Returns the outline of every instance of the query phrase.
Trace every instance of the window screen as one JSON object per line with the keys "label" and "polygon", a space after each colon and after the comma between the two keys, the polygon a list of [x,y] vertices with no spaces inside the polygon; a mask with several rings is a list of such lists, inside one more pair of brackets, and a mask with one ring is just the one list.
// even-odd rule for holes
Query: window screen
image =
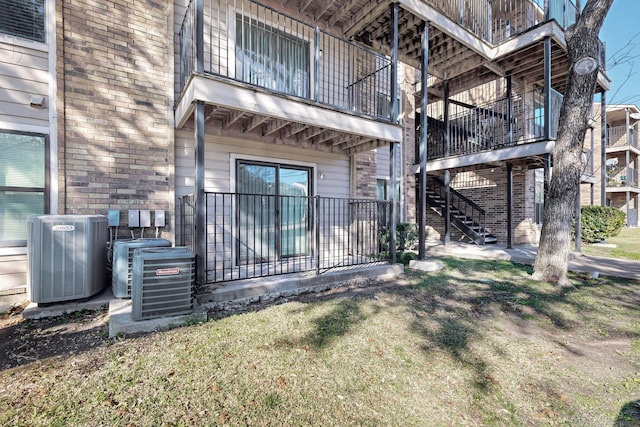
{"label": "window screen", "polygon": [[1,33],[32,40],[40,42],[45,42],[45,0],[0,0],[0,30]]}

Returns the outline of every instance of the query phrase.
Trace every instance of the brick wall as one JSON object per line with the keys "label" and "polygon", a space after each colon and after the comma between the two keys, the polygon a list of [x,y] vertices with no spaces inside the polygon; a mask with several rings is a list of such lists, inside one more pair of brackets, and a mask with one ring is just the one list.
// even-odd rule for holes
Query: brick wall
{"label": "brick wall", "polygon": [[[59,199],[60,213],[75,214],[105,214],[109,208],[121,210],[121,225],[126,225],[126,209],[165,209],[168,219],[173,222],[174,202],[173,187],[174,155],[172,123],[173,87],[173,14],[173,2],[111,0],[107,1],[81,0],[56,0],[57,49],[59,162]],[[162,231],[171,233],[169,226]]]}
{"label": "brick wall", "polygon": [[369,152],[356,153],[353,157],[355,175],[352,184],[353,186],[351,194],[357,198],[370,198],[375,199],[376,195],[376,151],[367,151]]}
{"label": "brick wall", "polygon": [[[486,211],[487,230],[498,238],[498,243],[507,244],[507,172],[500,168],[477,171],[477,175],[486,185],[473,188],[458,189],[457,191],[472,200]],[[514,170],[513,180],[512,215],[514,244],[534,244],[538,242],[539,231],[536,227],[531,205],[533,198],[533,180],[526,177],[532,172]],[[442,218],[429,208],[427,218],[428,234],[437,239],[444,239],[444,222]],[[452,225],[450,232],[451,241],[460,241],[469,242],[469,239],[465,237]]]}

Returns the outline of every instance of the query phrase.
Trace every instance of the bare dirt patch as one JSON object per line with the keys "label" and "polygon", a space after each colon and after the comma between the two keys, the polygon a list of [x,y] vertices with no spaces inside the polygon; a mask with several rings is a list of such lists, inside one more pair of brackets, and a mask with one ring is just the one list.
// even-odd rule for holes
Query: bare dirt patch
{"label": "bare dirt patch", "polygon": [[6,313],[0,315],[0,370],[6,369],[54,357],[67,357],[79,354],[108,342],[108,318],[106,308],[95,311],[79,311],[72,314],[56,317],[33,320],[23,320],[21,313],[26,306],[27,302],[14,306]]}

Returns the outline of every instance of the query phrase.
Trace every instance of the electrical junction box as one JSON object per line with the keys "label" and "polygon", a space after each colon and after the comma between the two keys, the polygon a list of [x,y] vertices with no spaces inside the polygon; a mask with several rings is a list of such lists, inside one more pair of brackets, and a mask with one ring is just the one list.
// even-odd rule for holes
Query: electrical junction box
{"label": "electrical junction box", "polygon": [[145,228],[151,227],[151,217],[150,210],[140,210],[140,227]]}
{"label": "electrical junction box", "polygon": [[155,210],[154,215],[155,223],[155,227],[165,227],[165,211],[163,210]]}
{"label": "electrical junction box", "polygon": [[108,213],[107,217],[108,221],[108,226],[111,227],[115,227],[119,226],[120,220],[120,212],[117,210],[109,210]]}
{"label": "electrical junction box", "polygon": [[138,210],[129,210],[128,213],[128,226],[131,228],[135,228],[140,227],[140,211]]}

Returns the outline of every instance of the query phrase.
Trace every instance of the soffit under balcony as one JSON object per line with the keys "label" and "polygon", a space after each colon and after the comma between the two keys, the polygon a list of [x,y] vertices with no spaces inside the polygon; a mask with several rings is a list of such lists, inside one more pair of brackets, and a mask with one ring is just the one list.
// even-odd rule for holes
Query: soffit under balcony
{"label": "soffit under balcony", "polygon": [[209,132],[225,136],[289,145],[317,150],[351,155],[359,152],[370,151],[402,140],[402,126],[329,108],[310,102],[264,91],[258,88],[208,76],[193,75],[176,108],[176,122],[179,129],[188,120],[192,120],[195,102],[205,103],[205,123]]}
{"label": "soffit under balcony", "polygon": [[235,110],[216,105],[207,105],[205,109],[205,123],[212,122],[216,123],[212,128],[221,135],[231,137],[253,140],[257,142],[271,142],[328,152],[334,152],[352,154],[359,152],[372,150],[379,147],[388,146],[389,142],[378,138],[361,136],[346,133],[308,124],[303,124],[287,120],[283,120],[255,113]]}

